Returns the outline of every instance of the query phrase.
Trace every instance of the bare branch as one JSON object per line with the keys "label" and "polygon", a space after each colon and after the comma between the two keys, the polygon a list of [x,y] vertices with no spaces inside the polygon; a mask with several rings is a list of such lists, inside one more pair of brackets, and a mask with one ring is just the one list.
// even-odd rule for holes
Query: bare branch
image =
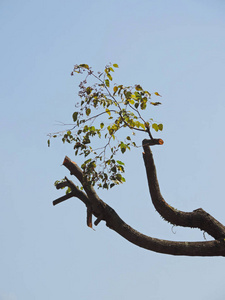
{"label": "bare branch", "polygon": [[150,144],[143,140],[143,148],[144,150],[143,157],[145,165],[150,193],[154,207],[163,218],[174,225],[181,226],[185,227],[198,228],[206,232],[210,235],[216,239],[225,238],[225,227],[219,222],[201,208],[197,209],[192,212],[183,212],[176,209],[169,205],[163,198],[161,194],[158,182],[156,170],[153,158],[152,153],[149,146]]}
{"label": "bare branch", "polygon": [[68,198],[74,197],[74,195],[71,191],[71,193],[69,193],[53,201],[53,205],[56,205],[64,201],[70,199]]}

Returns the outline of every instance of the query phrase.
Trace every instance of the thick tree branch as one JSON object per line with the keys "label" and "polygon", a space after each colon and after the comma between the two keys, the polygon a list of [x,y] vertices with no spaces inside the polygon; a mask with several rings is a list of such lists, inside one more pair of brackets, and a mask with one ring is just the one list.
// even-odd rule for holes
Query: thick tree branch
{"label": "thick tree branch", "polygon": [[203,242],[178,242],[159,239],[150,237],[140,233],[128,225],[119,217],[115,211],[108,207],[106,208],[109,209],[109,213],[106,216],[106,225],[113,230],[132,243],[140,247],[153,251],[166,254],[178,255],[195,256],[225,256],[225,241],[216,241],[218,240]]}
{"label": "thick tree branch", "polygon": [[112,208],[101,200],[96,193],[93,187],[88,186],[85,182],[81,169],[73,162],[67,157],[65,157],[63,165],[67,167],[72,175],[75,175],[84,187],[87,196],[86,196],[91,207],[91,211],[97,218],[97,223],[101,220],[105,220],[108,227],[115,231],[123,237],[132,243],[140,247],[157,252],[175,255],[200,256],[225,256],[225,244],[224,239],[212,241],[202,242],[177,242],[158,239],[146,236],[135,230],[124,222]]}
{"label": "thick tree branch", "polygon": [[225,227],[219,222],[209,214],[202,209],[201,208],[197,209],[192,212],[183,212],[176,209],[169,205],[163,198],[161,194],[158,182],[157,175],[152,153],[150,149],[149,144],[147,140],[143,140],[143,147],[144,151],[143,155],[147,176],[150,193],[154,207],[164,219],[171,223],[175,225],[186,227],[198,228],[206,232],[210,235],[216,239],[220,239],[225,237]]}
{"label": "thick tree branch", "polygon": [[63,162],[63,164],[66,168],[70,170],[70,174],[73,175],[79,180],[83,187],[91,204],[93,210],[97,216],[101,215],[102,209],[103,206],[104,208],[105,203],[99,198],[95,191],[93,187],[89,185],[88,184],[84,179],[82,170],[79,167],[76,163],[72,161],[66,156]]}

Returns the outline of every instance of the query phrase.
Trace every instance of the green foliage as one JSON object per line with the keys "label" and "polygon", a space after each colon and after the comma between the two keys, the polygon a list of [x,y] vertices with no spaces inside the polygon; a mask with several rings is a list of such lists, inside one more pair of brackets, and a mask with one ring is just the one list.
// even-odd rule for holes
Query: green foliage
{"label": "green foliage", "polygon": [[[163,130],[163,125],[155,122],[151,119],[145,119],[142,112],[151,106],[157,106],[161,104],[160,102],[151,102],[151,93],[143,89],[141,85],[129,86],[114,84],[112,74],[118,66],[117,64],[110,64],[105,67],[104,71],[95,73],[87,64],[75,65],[71,75],[76,73],[85,75],[84,79],[79,85],[79,93],[80,101],[75,105],[76,109],[72,114],[72,119],[75,125],[69,130],[52,134],[49,134],[48,146],[50,146],[50,138],[60,137],[63,143],[68,143],[73,145],[75,155],[81,155],[85,159],[81,166],[87,183],[94,186],[95,184],[100,188],[107,189],[126,181],[123,175],[125,171],[123,162],[119,160],[115,160],[115,156],[119,153],[123,154],[132,147],[138,147],[134,141],[135,131],[145,133],[152,139],[151,128],[156,131]],[[125,129],[130,130],[131,134],[129,135],[122,133]],[[94,79],[95,84],[88,84],[88,79]],[[156,91],[154,94],[161,97]]]}

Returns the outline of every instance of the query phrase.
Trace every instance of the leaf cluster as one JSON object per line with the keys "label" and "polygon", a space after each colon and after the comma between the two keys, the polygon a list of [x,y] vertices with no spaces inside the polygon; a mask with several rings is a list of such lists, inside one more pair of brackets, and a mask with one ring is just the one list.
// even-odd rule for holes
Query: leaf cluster
{"label": "leaf cluster", "polygon": [[[113,84],[113,74],[118,66],[117,64],[110,64],[105,67],[104,71],[95,73],[90,66],[84,63],[79,65],[75,65],[71,74],[85,74],[84,80],[80,82],[78,95],[80,99],[75,106],[76,110],[72,113],[73,124],[71,128],[65,131],[49,134],[48,146],[50,146],[50,138],[60,137],[63,143],[68,143],[73,145],[75,156],[79,155],[85,158],[81,166],[87,183],[91,185],[96,185],[100,188],[107,189],[126,181],[122,174],[125,172],[125,166],[123,162],[115,159],[115,155],[119,152],[123,154],[132,147],[137,147],[134,140],[135,132],[141,132],[145,133],[152,139],[151,129],[157,130],[163,130],[163,124],[154,122],[152,118],[145,120],[142,113],[150,106],[158,106],[162,102],[152,102],[151,97],[151,93],[144,89],[138,84],[134,86],[125,86],[121,84]],[[120,132],[125,129],[129,129],[130,133],[129,135],[123,133],[121,136]],[[94,79],[94,84],[88,84],[90,78]],[[157,91],[155,95],[161,97]]]}

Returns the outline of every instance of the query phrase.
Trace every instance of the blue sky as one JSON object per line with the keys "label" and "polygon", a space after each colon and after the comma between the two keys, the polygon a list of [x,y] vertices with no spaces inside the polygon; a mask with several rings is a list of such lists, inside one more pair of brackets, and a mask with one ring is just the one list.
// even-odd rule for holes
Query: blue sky
{"label": "blue sky", "polygon": [[[197,258],[168,256],[147,251],[132,245],[107,228],[103,222],[94,231],[86,227],[85,207],[75,198],[53,208],[52,201],[62,195],[62,191],[56,191],[53,185],[54,181],[70,174],[61,165],[65,154],[74,159],[73,150],[57,141],[47,148],[47,133],[61,129],[57,121],[71,122],[80,78],[69,76],[74,64],[87,63],[99,71],[109,62],[118,63],[120,67],[115,75],[115,80],[128,85],[138,83],[150,91],[158,91],[162,96],[163,105],[154,109],[153,117],[164,124],[164,133],[154,135],[164,139],[165,145],[153,149],[161,190],[166,200],[175,207],[187,211],[202,207],[224,224],[224,171],[225,167],[224,150],[225,145],[224,136],[225,93],[224,89],[225,43],[225,5],[223,1],[175,1],[142,1],[89,1],[29,1],[1,0],[0,5],[1,64],[0,77],[1,84],[0,95],[2,105],[0,113],[1,143],[0,238],[1,242],[0,259],[0,300],[63,299],[150,299],[154,300],[169,299],[211,299],[220,300],[225,298],[224,275],[225,262],[223,258]],[[174,228],[163,220],[154,210],[149,196],[141,152],[139,148],[126,156],[126,184],[108,192],[98,192],[103,200],[110,204],[129,225],[150,236],[174,240],[203,240],[203,234],[197,230]]]}

